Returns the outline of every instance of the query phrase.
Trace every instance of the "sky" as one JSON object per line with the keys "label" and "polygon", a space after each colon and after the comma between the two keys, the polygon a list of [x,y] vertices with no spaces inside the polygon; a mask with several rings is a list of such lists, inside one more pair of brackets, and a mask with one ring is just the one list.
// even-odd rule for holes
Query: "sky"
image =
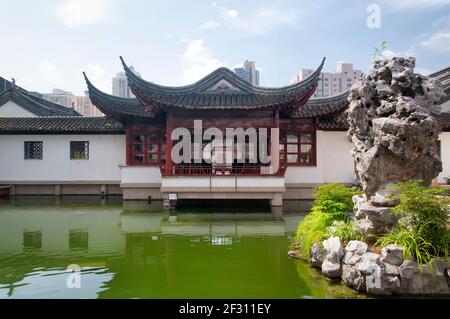
{"label": "sky", "polygon": [[15,78],[17,84],[31,91],[49,92],[55,87],[81,95],[87,89],[81,72],[85,71],[96,86],[107,93],[112,91],[112,77],[123,69],[118,56],[123,56],[128,65],[133,65],[143,78],[154,83],[173,86],[190,84],[221,66],[232,69],[242,64],[245,59],[254,60],[260,72],[260,84],[264,86],[285,86],[303,68],[317,68],[323,56],[327,58],[324,71],[335,71],[337,62],[348,62],[365,72],[371,69],[375,48],[380,48],[382,41],[387,41],[384,56],[416,56],[416,72],[426,74],[450,66],[450,0],[383,0],[375,1],[353,0],[318,0],[312,1],[290,0],[241,0],[231,1],[191,0],[187,1],[117,0],[0,0],[0,28],[1,32],[0,75],[8,79]]}

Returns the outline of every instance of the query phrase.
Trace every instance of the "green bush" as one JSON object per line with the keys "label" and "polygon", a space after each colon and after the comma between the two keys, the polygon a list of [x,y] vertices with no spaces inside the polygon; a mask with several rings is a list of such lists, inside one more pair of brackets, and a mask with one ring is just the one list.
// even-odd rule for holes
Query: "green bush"
{"label": "green bush", "polygon": [[394,244],[403,246],[403,259],[412,259],[421,265],[424,264],[429,264],[432,258],[437,255],[437,252],[433,245],[424,238],[419,235],[418,233],[412,232],[404,228],[399,227],[395,227],[385,236],[381,237],[375,244],[376,247],[382,247],[386,246],[390,244]]}
{"label": "green bush", "polygon": [[343,242],[347,243],[352,240],[364,240],[364,235],[360,230],[356,228],[353,220],[348,221],[334,221],[331,226],[328,227],[327,232],[327,237],[339,236]]}
{"label": "green bush", "polygon": [[327,238],[328,228],[336,221],[346,221],[348,213],[352,211],[353,207],[352,196],[359,193],[355,188],[348,188],[340,184],[331,183],[316,188],[313,195],[315,199],[313,203],[312,211],[305,218],[300,224],[297,230],[296,236],[296,240],[300,245],[300,252],[304,257],[310,258],[310,248],[314,243],[319,242]]}
{"label": "green bush", "polygon": [[314,198],[313,207],[323,207],[325,213],[328,206],[329,201],[342,204],[342,209],[345,211],[351,211],[353,208],[353,204],[352,197],[357,194],[360,194],[361,192],[355,188],[348,188],[341,184],[334,183],[330,183],[317,187],[313,195]]}
{"label": "green bush", "polygon": [[413,180],[396,185],[392,188],[399,193],[393,197],[400,203],[393,210],[393,214],[399,216],[399,220],[398,225],[387,234],[379,239],[376,245],[383,246],[390,244],[398,244],[404,246],[404,257],[413,259],[420,263],[428,263],[433,257],[442,256],[448,256],[448,250],[450,237],[448,228],[449,222],[449,210],[448,206],[449,202],[448,198],[442,195],[444,191],[423,186],[420,181]]}
{"label": "green bush", "polygon": [[310,258],[310,248],[314,243],[322,241],[325,237],[327,230],[328,225],[328,221],[324,218],[324,214],[317,211],[313,211],[305,217],[299,225],[296,235],[296,240],[300,245],[299,252],[306,258]]}

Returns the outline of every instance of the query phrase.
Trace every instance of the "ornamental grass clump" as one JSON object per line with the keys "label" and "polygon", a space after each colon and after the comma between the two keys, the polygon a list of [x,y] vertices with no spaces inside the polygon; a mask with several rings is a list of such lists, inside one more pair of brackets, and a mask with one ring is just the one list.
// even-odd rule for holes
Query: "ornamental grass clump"
{"label": "ornamental grass clump", "polygon": [[404,246],[404,259],[413,259],[417,262],[423,264],[428,264],[432,258],[437,257],[448,256],[448,250],[450,242],[449,223],[449,200],[447,196],[442,196],[445,192],[439,189],[429,188],[422,185],[421,181],[413,180],[396,185],[392,188],[398,193],[393,197],[400,203],[394,207],[392,213],[399,217],[398,225],[392,229],[384,236],[379,239],[376,245],[382,247],[392,243]]}
{"label": "ornamental grass clump", "polygon": [[300,245],[299,252],[306,258],[310,258],[310,247],[315,243],[321,242],[328,237],[329,232],[328,228],[338,221],[347,222],[348,214],[352,211],[353,207],[352,197],[360,192],[354,188],[348,188],[343,185],[334,183],[330,183],[316,188],[313,195],[315,199],[313,204],[311,213],[306,216],[300,224],[297,230],[296,236],[296,240]]}
{"label": "ornamental grass clump", "polygon": [[356,240],[363,241],[365,238],[363,233],[355,226],[355,222],[352,220],[347,221],[334,221],[331,226],[328,227],[326,236],[327,238],[336,236],[340,238],[342,242],[347,243],[352,240]]}

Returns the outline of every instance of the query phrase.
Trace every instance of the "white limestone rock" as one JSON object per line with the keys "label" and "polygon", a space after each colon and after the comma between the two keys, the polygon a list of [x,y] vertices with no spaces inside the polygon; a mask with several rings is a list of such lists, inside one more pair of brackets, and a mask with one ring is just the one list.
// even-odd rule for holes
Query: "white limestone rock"
{"label": "white limestone rock", "polygon": [[323,241],[323,245],[325,254],[325,257],[321,267],[323,274],[330,278],[336,278],[340,277],[341,273],[341,262],[344,256],[345,252],[339,237],[331,237]]}
{"label": "white limestone rock", "polygon": [[345,251],[348,252],[354,253],[360,255],[362,255],[368,251],[368,245],[365,243],[361,241],[352,240],[354,241],[350,241],[345,248]]}
{"label": "white limestone rock", "polygon": [[325,259],[330,262],[336,263],[340,263],[345,253],[345,251],[342,245],[341,241],[339,237],[331,237],[323,241],[323,245],[325,253]]}
{"label": "white limestone rock", "polygon": [[317,243],[315,243],[310,249],[311,256],[310,265],[315,268],[321,268],[324,258],[324,251],[321,249],[319,244]]}
{"label": "white limestone rock", "polygon": [[349,126],[348,134],[354,146],[352,152],[356,165],[356,171],[365,195],[355,199],[355,216],[358,221],[357,226],[365,233],[380,233],[397,222],[390,213],[390,209],[393,205],[389,200],[389,194],[382,191],[387,190],[389,185],[413,179],[421,179],[428,185],[442,170],[442,164],[434,149],[441,131],[441,127],[431,113],[432,107],[437,104],[446,96],[438,80],[414,74],[415,61],[414,57],[404,58],[395,58],[376,61],[373,70],[353,85],[348,96],[349,108],[347,113]]}
{"label": "white limestone rock", "polygon": [[389,264],[399,266],[403,263],[403,247],[399,245],[388,245],[382,249],[381,260],[382,261]]}
{"label": "white limestone rock", "polygon": [[341,264],[339,263],[334,263],[325,259],[321,267],[322,273],[326,276],[333,279],[335,278],[339,278],[341,275]]}
{"label": "white limestone rock", "polygon": [[446,272],[450,262],[436,259],[431,262],[431,270],[425,266],[421,269],[416,262],[409,260],[405,260],[400,267],[400,274],[401,286],[399,290],[399,293],[407,295],[450,295],[450,283]]}
{"label": "white limestone rock", "polygon": [[353,266],[344,264],[342,267],[342,275],[341,277],[344,283],[348,286],[352,288],[353,288],[359,292],[364,292],[366,288],[366,281],[362,273],[354,267]]}

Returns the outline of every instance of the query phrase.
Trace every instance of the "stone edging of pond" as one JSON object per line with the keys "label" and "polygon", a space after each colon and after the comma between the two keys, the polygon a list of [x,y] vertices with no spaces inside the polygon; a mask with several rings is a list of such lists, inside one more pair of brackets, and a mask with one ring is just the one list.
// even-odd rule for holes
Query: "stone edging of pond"
{"label": "stone edging of pond", "polygon": [[[311,255],[310,266],[321,269],[324,275],[331,279],[341,279],[343,283],[359,292],[377,296],[398,295],[446,295],[450,296],[449,259],[433,259],[429,266],[419,264],[412,260],[403,260],[403,247],[396,245],[389,245],[383,248],[380,254],[370,251],[369,246],[361,241],[350,241],[344,248],[339,237],[330,237],[322,242],[322,247],[316,243],[310,249]],[[290,250],[288,256],[302,259],[298,252]]]}

